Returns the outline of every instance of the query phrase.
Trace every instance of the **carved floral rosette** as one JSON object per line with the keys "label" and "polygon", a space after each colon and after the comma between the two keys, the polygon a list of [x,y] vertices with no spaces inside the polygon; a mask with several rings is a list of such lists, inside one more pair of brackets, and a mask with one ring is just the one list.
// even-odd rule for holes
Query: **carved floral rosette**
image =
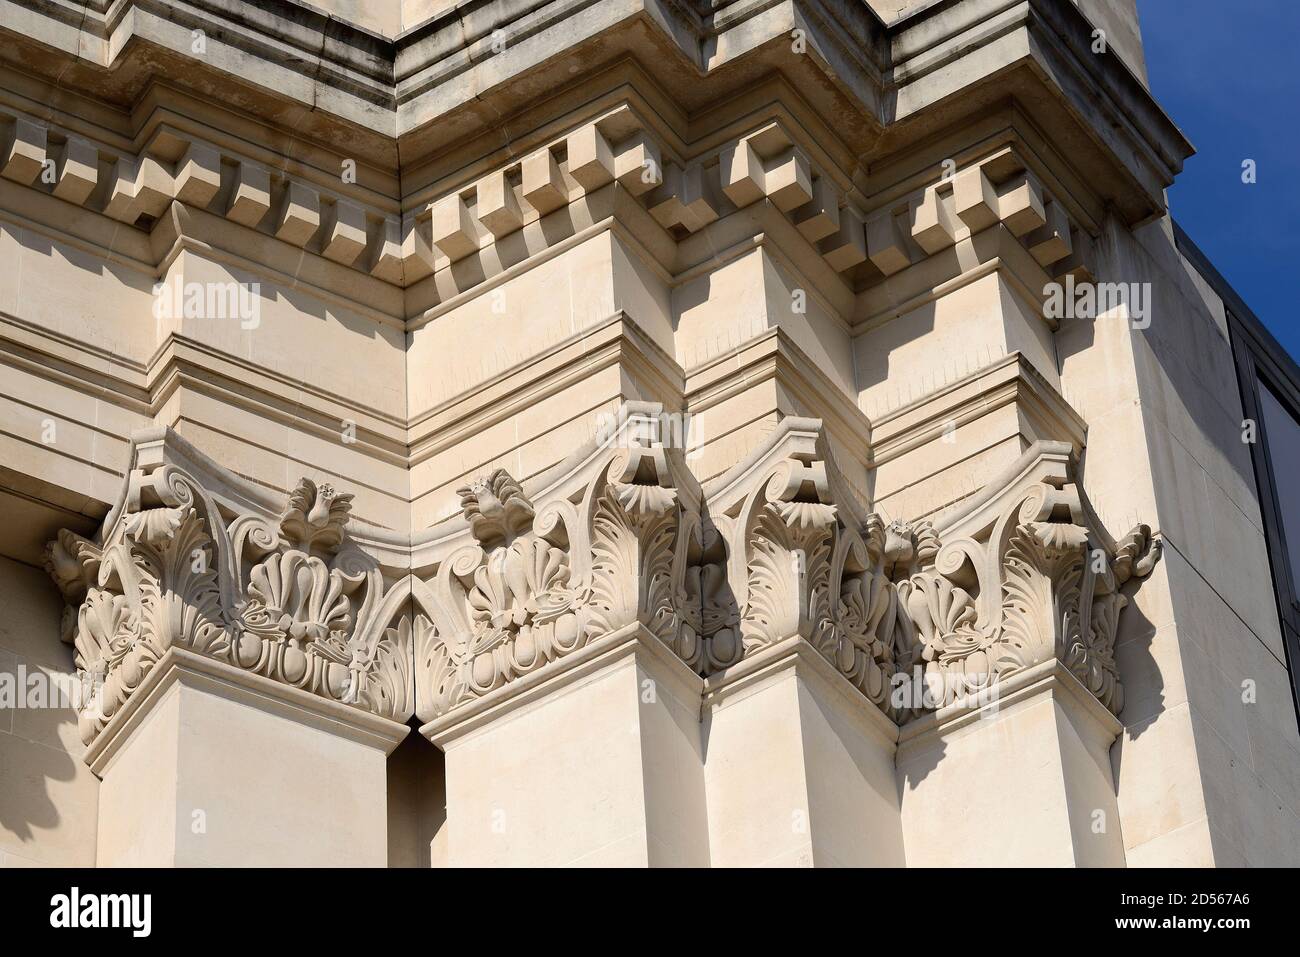
{"label": "carved floral rosette", "polygon": [[414,579],[417,714],[426,721],[493,691],[608,634],[638,623],[696,670],[702,668],[708,626],[718,627],[718,619],[704,616],[701,590],[716,586],[724,575],[710,563],[719,551],[705,541],[698,509],[698,490],[677,451],[632,430],[622,432],[622,447],[599,446],[535,504],[505,470],[499,469],[459,490],[463,514],[473,539],[443,559],[427,582]]}
{"label": "carved floral rosette", "polygon": [[373,619],[385,587],[378,563],[348,539],[345,530],[352,497],[302,479],[278,519],[223,509],[185,469],[169,464],[132,470],[125,500],[108,522],[100,545],[65,530],[47,547],[47,567],[71,605],[63,626],[85,688],[93,689],[79,703],[79,731],[88,744],[119,711],[170,647],[179,647],[295,687],[398,720],[408,717],[413,707],[409,665],[397,660]]}

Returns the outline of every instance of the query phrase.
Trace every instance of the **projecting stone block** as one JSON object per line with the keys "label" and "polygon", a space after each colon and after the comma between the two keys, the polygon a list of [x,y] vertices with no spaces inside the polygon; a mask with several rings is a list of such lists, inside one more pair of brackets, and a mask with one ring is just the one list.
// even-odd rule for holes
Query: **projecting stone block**
{"label": "projecting stone block", "polygon": [[32,184],[40,173],[46,158],[46,128],[22,117],[16,117],[8,132],[8,138],[0,165],[0,175],[26,185]]}
{"label": "projecting stone block", "polygon": [[1093,260],[1092,241],[1088,233],[1083,229],[1076,227],[1071,230],[1070,237],[1071,252],[1068,256],[1052,264],[1050,270],[1054,279],[1060,280],[1072,275],[1076,282],[1090,282],[1095,279],[1090,266]]}
{"label": "projecting stone block", "polygon": [[343,198],[335,201],[333,215],[322,254],[327,258],[344,265],[352,265],[366,247],[366,220],[364,210],[358,205]]}
{"label": "projecting stone block", "polygon": [[404,281],[411,283],[432,274],[434,266],[434,254],[431,242],[431,207],[427,205],[419,209],[408,212],[403,217],[401,223],[402,260]]}
{"label": "projecting stone block", "polygon": [[792,147],[775,158],[768,164],[764,174],[764,187],[769,198],[782,212],[789,212],[809,202],[812,198],[812,178],[807,157],[796,147]]}
{"label": "projecting stone block", "polygon": [[698,165],[684,170],[674,164],[669,167],[662,187],[652,194],[649,207],[650,214],[667,229],[678,225],[694,233],[718,218],[716,199],[710,193],[709,184],[702,167]]}
{"label": "projecting stone block", "polygon": [[477,251],[479,247],[475,226],[464,201],[458,193],[440,198],[433,206],[432,217],[432,242],[453,262],[463,258]]}
{"label": "projecting stone block", "polygon": [[911,234],[915,242],[928,254],[932,255],[954,244],[956,227],[952,220],[936,187],[932,186],[926,189],[920,202],[911,207]]}
{"label": "projecting stone block", "polygon": [[878,269],[886,275],[892,275],[908,267],[910,262],[905,241],[897,224],[893,210],[882,210],[869,218],[866,223],[866,229],[868,256]]}
{"label": "projecting stone block", "polygon": [[514,191],[504,170],[490,175],[479,182],[477,186],[477,214],[479,221],[497,238],[507,235],[521,228],[523,221],[522,213]]}
{"label": "projecting stone block", "polygon": [[137,216],[144,214],[155,218],[161,215],[170,203],[174,192],[174,185],[172,177],[165,165],[154,157],[146,155],[140,159],[137,170],[136,193],[136,204]]}
{"label": "projecting stone block", "polygon": [[226,215],[228,219],[249,227],[256,227],[270,208],[270,181],[269,172],[264,168],[250,162],[240,162],[237,169],[235,186]]}
{"label": "projecting stone block", "polygon": [[1026,171],[1012,181],[999,197],[999,217],[1012,233],[1018,237],[1023,236],[1045,224],[1046,220],[1041,188],[1035,178]]}
{"label": "projecting stone block", "polygon": [[400,221],[394,217],[385,217],[380,236],[379,247],[373,264],[370,269],[371,275],[390,283],[399,284],[403,281],[402,242]]}
{"label": "projecting stone block", "polygon": [[216,149],[203,143],[192,142],[176,166],[175,187],[175,198],[184,204],[200,208],[207,208],[220,190],[221,180],[221,167],[220,156]]}
{"label": "projecting stone block", "polygon": [[956,175],[953,182],[953,202],[955,214],[967,227],[972,235],[994,225],[999,219],[997,194],[981,168],[977,166],[965,169]]}
{"label": "projecting stone block", "polygon": [[742,208],[763,198],[765,194],[764,181],[765,177],[761,160],[754,151],[748,140],[743,140],[721,153],[719,166],[722,191],[735,206]]}
{"label": "projecting stone block", "polygon": [[134,157],[122,156],[115,161],[111,171],[107,195],[103,212],[108,216],[121,222],[134,223],[138,215],[136,203],[138,165]]}
{"label": "projecting stone block", "polygon": [[92,144],[79,137],[69,136],[64,144],[56,163],[54,195],[69,202],[79,205],[84,204],[94,190],[98,179],[98,151]]}
{"label": "projecting stone block", "polygon": [[615,157],[614,168],[617,181],[634,196],[639,196],[659,186],[663,180],[663,169],[661,152],[657,144],[643,132],[638,132],[619,145]]}
{"label": "projecting stone block", "polygon": [[1046,266],[1068,257],[1071,251],[1070,226],[1068,215],[1059,202],[1052,200],[1045,205],[1045,224],[1024,237],[1030,253],[1041,265]]}
{"label": "projecting stone block", "polygon": [[865,261],[868,257],[867,243],[863,218],[851,207],[847,207],[839,212],[839,225],[836,233],[822,242],[820,247],[823,257],[831,267],[837,271],[844,271]]}
{"label": "projecting stone block", "polygon": [[794,210],[793,219],[797,228],[809,241],[816,242],[834,234],[839,230],[840,224],[839,195],[833,183],[828,177],[823,176],[815,180],[813,186],[813,197],[810,202]]}
{"label": "projecting stone block", "polygon": [[291,180],[287,185],[275,235],[280,239],[298,246],[304,246],[318,230],[321,221],[319,192],[306,185]]}
{"label": "projecting stone block", "polygon": [[571,134],[567,140],[568,168],[570,176],[589,192],[604,186],[614,179],[614,161],[611,146],[593,123]]}
{"label": "projecting stone block", "polygon": [[526,158],[522,165],[523,191],[524,199],[544,216],[568,203],[568,194],[562,174],[549,148],[544,148]]}

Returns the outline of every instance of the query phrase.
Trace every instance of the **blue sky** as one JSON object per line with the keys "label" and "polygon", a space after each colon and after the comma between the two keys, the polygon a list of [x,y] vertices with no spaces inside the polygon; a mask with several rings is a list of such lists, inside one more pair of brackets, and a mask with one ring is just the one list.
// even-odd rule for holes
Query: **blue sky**
{"label": "blue sky", "polygon": [[[1300,358],[1300,164],[1300,63],[1296,44],[1300,36],[1300,0],[1137,0],[1150,84],[1156,99],[1197,149],[1169,192],[1169,205],[1176,220],[1294,357]],[[1246,186],[1241,180],[1242,160],[1256,160],[1258,183]]]}

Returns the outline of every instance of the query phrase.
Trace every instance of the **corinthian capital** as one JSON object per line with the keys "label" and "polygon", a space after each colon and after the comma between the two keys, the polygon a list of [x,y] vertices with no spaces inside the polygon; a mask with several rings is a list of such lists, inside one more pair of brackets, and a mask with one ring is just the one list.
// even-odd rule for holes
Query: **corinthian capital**
{"label": "corinthian capital", "polygon": [[972,692],[990,690],[1000,681],[1056,658],[1110,711],[1118,713],[1123,705],[1122,686],[1113,651],[1120,613],[1129,601],[1119,590],[1131,577],[1146,577],[1160,557],[1161,545],[1147,526],[1139,526],[1115,543],[1096,519],[1078,483],[1068,450],[1045,442],[1031,450],[1006,474],[1014,480],[991,484],[981,496],[935,520],[943,543],[932,565],[912,575],[906,584],[908,618],[916,636],[913,646],[899,658],[904,665],[924,669],[930,707],[942,706]]}
{"label": "corinthian capital", "polygon": [[929,520],[910,522],[867,513],[836,467],[817,420],[787,419],[751,457],[706,487],[706,511],[721,533],[729,554],[725,591],[737,609],[742,642],[721,644],[706,632],[707,666],[716,671],[794,636],[808,641],[875,705],[899,722],[979,693],[994,692],[1000,681],[1056,658],[1109,709],[1118,713],[1124,701],[1113,649],[1119,616],[1127,601],[1119,588],[1132,577],[1149,575],[1161,551],[1145,525],[1115,543],[1096,519],[1078,485],[1068,447],[1041,443],[972,499]]}
{"label": "corinthian capital", "polygon": [[709,514],[724,536],[729,550],[729,591],[738,611],[742,642],[723,644],[714,636],[710,664],[715,671],[794,636],[807,640],[874,704],[886,709],[894,649],[892,641],[880,639],[897,618],[896,601],[883,569],[884,553],[883,526],[874,524],[831,457],[819,419],[786,418],[753,455],[706,488]]}
{"label": "corinthian capital", "polygon": [[171,647],[182,648],[305,691],[402,721],[412,710],[410,670],[376,611],[384,607],[385,580],[379,562],[346,533],[351,496],[303,478],[278,509],[252,486],[207,459],[168,430],[134,443],[126,490],[93,543],[64,530],[47,548],[47,567],[71,606],[64,627],[88,693],[79,704],[80,735],[88,744],[123,707]]}
{"label": "corinthian capital", "polygon": [[710,564],[718,552],[706,546],[701,529],[698,486],[685,466],[681,450],[661,442],[656,424],[663,411],[657,404],[629,403],[600,435],[559,466],[530,483],[529,491],[501,468],[460,489],[463,531],[454,536],[428,579],[412,579],[418,713],[425,721],[443,715],[574,653],[599,638],[628,628],[644,628],[694,669],[705,659],[700,635],[705,621],[700,589],[716,586],[721,577]]}

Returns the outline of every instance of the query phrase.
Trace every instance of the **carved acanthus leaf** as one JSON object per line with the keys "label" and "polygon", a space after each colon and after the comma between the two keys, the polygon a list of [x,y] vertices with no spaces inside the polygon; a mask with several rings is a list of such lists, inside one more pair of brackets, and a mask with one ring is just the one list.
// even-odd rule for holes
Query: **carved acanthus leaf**
{"label": "carved acanthus leaf", "polygon": [[397,706],[395,693],[382,694],[371,685],[396,665],[395,652],[370,647],[362,658],[351,647],[356,611],[379,601],[385,585],[374,561],[347,543],[344,529],[352,498],[304,479],[291,494],[276,528],[267,517],[245,513],[228,522],[198,481],[173,465],[134,470],[126,507],[105,533],[103,549],[65,532],[49,545],[49,571],[78,609],[70,629],[84,683],[94,689],[78,708],[81,737],[89,743],[122,706],[169,648],[177,646],[306,690],[373,710]]}

